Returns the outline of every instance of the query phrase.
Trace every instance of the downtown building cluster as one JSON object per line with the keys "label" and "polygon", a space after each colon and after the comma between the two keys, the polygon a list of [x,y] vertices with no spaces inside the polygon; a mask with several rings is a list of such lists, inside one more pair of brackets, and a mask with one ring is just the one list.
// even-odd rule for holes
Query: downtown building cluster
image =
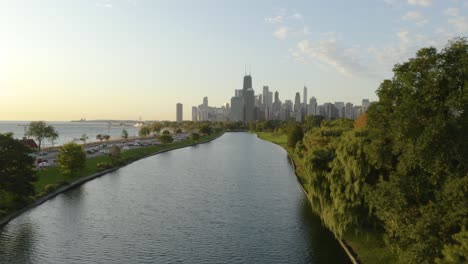
{"label": "downtown building cluster", "polygon": [[[303,88],[302,99],[299,92],[296,93],[294,100],[286,100],[283,102],[279,99],[279,91],[271,92],[268,86],[263,86],[262,94],[255,94],[252,84],[252,76],[245,74],[243,81],[243,85],[242,89],[236,89],[234,95],[229,102],[220,107],[210,107],[208,104],[208,97],[203,97],[203,104],[192,107],[192,121],[238,121],[248,123],[252,121],[278,120],[285,121],[293,119],[300,123],[309,115],[318,115],[322,116],[326,119],[344,118],[355,119],[360,115],[366,112],[370,104],[369,99],[362,99],[362,105],[354,105],[348,102],[329,102],[319,105],[315,97],[307,98],[307,87]],[[183,118],[178,114],[182,112],[182,106],[177,106],[177,121]]]}

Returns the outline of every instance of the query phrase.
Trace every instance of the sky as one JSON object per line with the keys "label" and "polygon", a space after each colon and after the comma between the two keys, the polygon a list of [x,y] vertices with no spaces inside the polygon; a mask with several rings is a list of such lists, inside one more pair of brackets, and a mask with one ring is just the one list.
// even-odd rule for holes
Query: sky
{"label": "sky", "polygon": [[450,39],[468,34],[468,0],[330,0],[326,1],[224,0],[169,0],[0,0],[0,120],[36,120],[121,119],[176,120],[176,102],[184,104],[184,119],[191,119],[191,107],[201,104],[204,96],[208,96],[210,106],[221,106],[230,101],[235,89],[241,89],[246,67],[251,74],[256,93],[261,93],[263,85],[268,85],[270,90],[279,92],[280,100],[293,99],[296,92],[301,92],[305,84],[308,88],[308,97],[315,96],[319,103],[342,101],[360,105],[363,98],[378,100],[375,92],[383,80],[391,78],[393,66],[413,56],[418,49],[430,46],[442,49]]}

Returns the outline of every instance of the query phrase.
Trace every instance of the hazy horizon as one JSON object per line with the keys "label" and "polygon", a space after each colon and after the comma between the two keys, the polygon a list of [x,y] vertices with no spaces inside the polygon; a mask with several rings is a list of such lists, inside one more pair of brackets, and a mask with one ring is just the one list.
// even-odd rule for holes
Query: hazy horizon
{"label": "hazy horizon", "polygon": [[210,106],[219,106],[228,102],[236,89],[241,89],[246,64],[253,77],[253,85],[256,93],[261,93],[263,85],[268,85],[271,91],[279,91],[280,100],[293,99],[296,92],[302,93],[304,83],[308,88],[308,97],[315,96],[319,103],[340,101],[361,104],[361,99],[377,100],[375,92],[382,80],[392,77],[392,66],[411,57],[418,49],[430,46],[443,49],[449,39],[468,34],[468,1],[400,0],[361,1],[357,4],[353,1],[328,1],[319,3],[307,1],[210,1],[173,1],[169,2],[142,0],[53,0],[33,1],[0,1],[0,120],[8,121],[29,120],[62,121],[85,119],[138,120],[140,116],[145,120],[176,120],[176,102],[184,104],[184,121],[191,118],[191,107],[201,105],[203,96],[208,96]]}

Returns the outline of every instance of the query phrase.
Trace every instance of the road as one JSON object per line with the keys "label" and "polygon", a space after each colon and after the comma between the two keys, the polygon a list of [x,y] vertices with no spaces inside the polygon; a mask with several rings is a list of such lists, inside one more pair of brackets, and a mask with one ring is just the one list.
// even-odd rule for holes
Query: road
{"label": "road", "polygon": [[[159,139],[143,139],[142,138],[138,139],[125,141],[113,141],[109,143],[91,144],[85,145],[83,146],[86,153],[86,158],[93,158],[98,156],[107,155],[109,154],[112,147],[117,145],[122,151],[154,145],[160,144]],[[39,167],[39,163],[46,161],[48,165],[45,167],[51,167],[56,165],[56,159],[59,153],[59,149],[52,150],[46,151],[41,152],[42,154],[35,153],[34,155],[36,158],[35,165]],[[179,141],[185,139],[189,137],[189,133],[182,133],[173,135],[174,142]]]}

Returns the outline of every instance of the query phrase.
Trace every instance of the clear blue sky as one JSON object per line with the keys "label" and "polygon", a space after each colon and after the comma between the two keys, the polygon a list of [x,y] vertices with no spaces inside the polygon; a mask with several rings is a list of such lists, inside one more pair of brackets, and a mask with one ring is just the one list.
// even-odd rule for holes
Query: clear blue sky
{"label": "clear blue sky", "polygon": [[201,104],[203,96],[208,96],[210,106],[219,106],[229,101],[234,92],[241,87],[245,64],[251,65],[255,92],[260,93],[263,85],[269,85],[272,91],[279,91],[281,100],[293,99],[295,92],[302,92],[304,82],[309,89],[308,95],[317,97],[319,103],[341,101],[359,104],[362,98],[376,99],[375,91],[383,79],[390,78],[393,65],[414,55],[417,49],[431,45],[441,49],[452,37],[468,35],[468,1],[446,0],[300,1],[233,1],[201,0],[193,1],[113,0],[1,0],[0,5],[0,120],[68,120],[83,117],[90,119],[104,118],[121,119],[175,119],[175,103],[184,103],[184,118],[190,119],[191,106]]}

